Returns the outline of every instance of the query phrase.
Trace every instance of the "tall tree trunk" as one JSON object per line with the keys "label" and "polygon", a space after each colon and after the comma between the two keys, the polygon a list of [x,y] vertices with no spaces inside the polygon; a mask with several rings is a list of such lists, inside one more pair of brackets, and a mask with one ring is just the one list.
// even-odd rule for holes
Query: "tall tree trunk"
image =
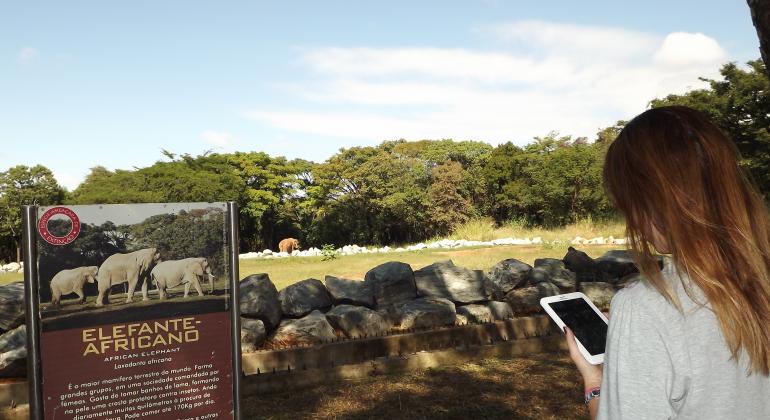
{"label": "tall tree trunk", "polygon": [[770,0],[746,0],[751,11],[752,20],[758,35],[761,55],[765,65],[765,70],[770,78]]}
{"label": "tall tree trunk", "polygon": [[21,262],[21,244],[20,240],[16,239],[15,241],[16,245],[16,262],[19,263]]}

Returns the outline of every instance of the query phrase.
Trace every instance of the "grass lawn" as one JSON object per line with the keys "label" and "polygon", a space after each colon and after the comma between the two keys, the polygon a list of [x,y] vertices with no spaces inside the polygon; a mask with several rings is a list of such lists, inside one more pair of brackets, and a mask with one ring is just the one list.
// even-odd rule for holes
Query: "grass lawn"
{"label": "grass lawn", "polygon": [[565,354],[535,354],[512,359],[487,358],[455,366],[423,370],[409,373],[380,375],[361,380],[339,382],[248,397],[243,400],[244,418],[251,419],[434,419],[584,419],[588,416],[582,400],[582,389],[577,370]]}
{"label": "grass lawn", "polygon": [[[325,275],[330,275],[353,279],[362,279],[367,271],[375,266],[388,261],[402,261],[417,269],[440,260],[451,259],[458,265],[474,269],[487,270],[502,259],[515,258],[532,265],[535,259],[546,257],[561,258],[566,254],[568,244],[556,246],[543,245],[535,246],[512,246],[474,247],[454,249],[437,249],[377,254],[359,254],[342,256],[334,260],[322,261],[320,257],[290,257],[279,259],[253,259],[241,260],[239,266],[241,278],[254,273],[267,273],[278,289],[307,278],[323,279]],[[594,245],[577,247],[595,258],[612,249],[623,249],[620,245]],[[23,274],[17,273],[10,274],[2,273],[0,277],[0,285],[23,280]]]}
{"label": "grass lawn", "polygon": [[[278,289],[307,278],[323,279],[325,275],[330,275],[353,279],[362,279],[367,271],[375,266],[388,261],[399,261],[410,264],[414,270],[440,260],[451,259],[455,264],[469,268],[487,270],[503,259],[515,258],[532,265],[536,258],[550,257],[561,259],[566,253],[568,245],[555,247],[543,246],[527,246],[517,245],[513,246],[479,247],[452,249],[435,249],[394,253],[346,255],[334,260],[322,261],[320,257],[289,257],[281,259],[256,259],[240,260],[240,278],[257,273],[267,273]],[[623,249],[621,245],[593,246],[578,247],[594,258],[611,249]]]}

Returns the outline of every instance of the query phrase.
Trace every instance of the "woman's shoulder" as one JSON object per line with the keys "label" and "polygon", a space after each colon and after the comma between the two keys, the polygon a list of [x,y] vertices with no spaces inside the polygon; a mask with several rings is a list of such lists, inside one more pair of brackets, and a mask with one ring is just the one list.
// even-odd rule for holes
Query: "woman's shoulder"
{"label": "woman's shoulder", "polygon": [[641,277],[640,279],[630,284],[616,292],[611,302],[611,307],[616,306],[638,306],[644,308],[654,308],[660,305],[668,304],[665,299],[651,283],[645,278]]}

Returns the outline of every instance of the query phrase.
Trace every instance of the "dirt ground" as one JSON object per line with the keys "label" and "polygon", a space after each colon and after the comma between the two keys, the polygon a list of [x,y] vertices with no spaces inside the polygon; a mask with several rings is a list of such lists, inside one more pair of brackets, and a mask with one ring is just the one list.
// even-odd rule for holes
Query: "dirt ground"
{"label": "dirt ground", "polygon": [[456,366],[399,374],[373,376],[364,380],[336,382],[314,387],[289,390],[244,398],[243,403],[245,419],[472,419],[584,419],[587,415],[582,399],[582,389],[577,370],[565,354],[536,354],[512,359],[488,358]]}

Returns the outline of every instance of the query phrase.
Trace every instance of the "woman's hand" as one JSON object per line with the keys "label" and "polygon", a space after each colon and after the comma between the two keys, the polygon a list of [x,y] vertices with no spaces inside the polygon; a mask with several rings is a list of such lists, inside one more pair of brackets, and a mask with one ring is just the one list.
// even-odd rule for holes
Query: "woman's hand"
{"label": "woman's hand", "polygon": [[602,378],[603,369],[602,365],[594,365],[589,363],[580,352],[573,333],[568,327],[564,327],[565,338],[569,351],[570,356],[584,380],[584,385],[586,389],[601,386]]}

